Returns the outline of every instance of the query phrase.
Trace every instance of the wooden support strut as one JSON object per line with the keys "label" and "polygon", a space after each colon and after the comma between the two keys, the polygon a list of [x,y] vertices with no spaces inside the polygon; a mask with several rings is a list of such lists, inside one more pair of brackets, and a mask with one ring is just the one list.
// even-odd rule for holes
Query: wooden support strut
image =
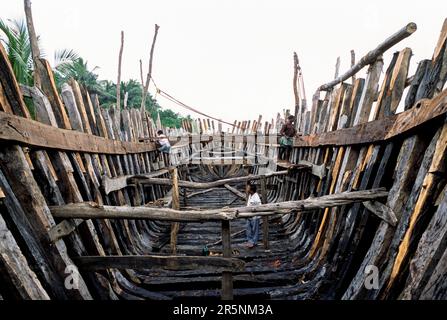
{"label": "wooden support strut", "polygon": [[104,206],[100,206],[94,203],[79,203],[60,206],[54,206],[50,208],[54,217],[59,218],[100,219],[143,219],[152,220],[185,222],[200,221],[214,221],[229,220],[249,218],[257,216],[267,216],[277,214],[286,214],[294,211],[301,212],[324,208],[335,207],[360,202],[382,199],[388,197],[388,192],[383,188],[367,190],[340,193],[302,200],[259,205],[254,207],[245,207],[227,208],[203,210],[186,210],[182,211],[166,208],[140,207]]}
{"label": "wooden support strut", "polygon": [[114,268],[119,269],[147,270],[152,269],[158,269],[178,271],[191,270],[199,268],[215,270],[215,269],[235,271],[243,271],[246,265],[242,260],[234,258],[216,257],[188,256],[163,256],[141,255],[139,256],[88,256],[78,257],[73,259],[77,267],[85,271],[97,271],[110,269]]}
{"label": "wooden support strut", "polygon": [[447,113],[447,88],[432,100],[424,99],[416,103],[414,107],[401,113],[380,119],[360,124],[353,127],[343,129],[314,135],[303,136],[295,139],[294,144],[295,147],[343,146],[347,146],[363,144],[369,144],[386,141],[405,135],[419,127],[426,124],[430,121],[438,118]]}
{"label": "wooden support strut", "polygon": [[[129,184],[129,180],[137,176],[133,175],[128,175],[112,178],[107,177],[109,176],[104,175],[102,178],[102,185],[107,195],[114,191],[117,191],[122,189],[128,186]],[[151,173],[143,174],[138,175],[138,177],[154,178],[168,173],[170,171],[167,169],[161,169]]]}
{"label": "wooden support strut", "polygon": [[[263,228],[263,242],[264,248],[265,250],[269,250],[269,217],[264,215],[262,224]],[[267,196],[267,192],[266,181],[265,176],[261,181],[261,189],[262,203],[266,205],[268,201]]]}
{"label": "wooden support strut", "polygon": [[[270,177],[286,175],[288,174],[288,171],[277,171],[279,172],[274,172],[264,175],[251,175],[240,177],[219,180],[217,181],[203,183],[201,182],[179,181],[178,183],[179,187],[195,189],[210,189],[221,186],[224,186],[231,183],[236,183],[249,181],[254,180],[260,180],[264,177],[266,178]],[[172,185],[172,181],[170,179],[154,178],[149,179],[142,177],[142,180],[138,175],[132,178],[139,181],[142,184],[169,185],[167,186]]]}
{"label": "wooden support strut", "polygon": [[[230,221],[222,221],[222,238],[223,258],[231,258],[232,253],[231,246],[231,232]],[[222,300],[233,300],[233,277],[231,272],[222,272],[222,291],[221,296]]]}
{"label": "wooden support strut", "polygon": [[[180,196],[178,184],[178,170],[179,169],[175,168],[171,170],[173,188],[172,189],[172,209],[177,210],[181,209],[180,208]],[[174,255],[178,254],[177,253],[177,237],[179,230],[180,226],[178,222],[172,222],[171,225],[170,243],[171,249],[171,253]]]}
{"label": "wooden support strut", "polygon": [[345,73],[334,80],[330,82],[319,87],[318,91],[325,91],[329,90],[338,84],[348,79],[354,75],[364,67],[372,63],[386,51],[399,42],[408,37],[412,34],[417,30],[417,25],[414,23],[409,23],[404,27],[388,38],[374,49],[361,58],[360,61]]}

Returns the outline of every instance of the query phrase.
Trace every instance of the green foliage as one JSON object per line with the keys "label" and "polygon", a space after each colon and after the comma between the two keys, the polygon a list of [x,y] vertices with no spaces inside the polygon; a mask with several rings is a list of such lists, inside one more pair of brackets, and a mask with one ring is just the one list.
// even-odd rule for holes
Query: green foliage
{"label": "green foliage", "polygon": [[[65,49],[55,52],[54,56],[55,64],[53,68],[56,85],[60,90],[63,83],[71,79],[75,79],[80,84],[84,86],[89,92],[98,94],[100,104],[106,107],[116,104],[116,84],[111,81],[99,81],[98,76],[95,72],[98,68],[97,66],[90,70],[87,62],[77,54],[74,50]],[[33,63],[32,52],[26,24],[24,20],[16,21],[9,21],[6,23],[0,19],[0,41],[5,45],[13,70],[18,82],[29,86],[33,86]],[[180,128],[183,117],[169,109],[162,109],[156,100],[149,93],[146,102],[146,109],[151,115],[154,120],[158,118],[158,112],[163,126],[173,128]],[[121,84],[121,106],[124,106],[124,100],[127,92],[128,96],[127,106],[131,108],[141,108],[143,87],[137,80],[130,80]],[[26,103],[33,115],[34,109],[32,101],[27,98]]]}
{"label": "green foliage", "polygon": [[0,40],[6,49],[15,75],[19,83],[29,85],[33,85],[33,63],[31,47],[28,35],[26,24],[24,20],[20,20],[9,21],[9,25],[0,19],[0,29],[4,35],[0,39]]}
{"label": "green foliage", "polygon": [[99,68],[95,66],[90,72],[87,62],[83,58],[79,57],[71,51],[65,54],[65,56],[63,51],[60,59],[61,63],[56,65],[55,70],[55,76],[57,85],[60,86],[65,82],[71,79],[75,79],[79,83],[83,85],[90,93],[96,93],[101,94],[102,88],[98,80],[98,75],[93,72]]}
{"label": "green foliage", "polygon": [[[170,109],[162,109],[161,107],[149,92],[146,102],[146,109],[151,115],[152,119],[156,120],[159,112],[161,122],[164,127],[177,128],[181,127],[181,123],[184,118]],[[121,101],[120,105],[123,107],[126,94],[128,94],[127,105],[130,108],[141,108],[143,87],[138,81],[131,79],[126,82],[121,82],[120,90],[121,92]],[[102,106],[109,107],[116,104],[116,84],[111,81],[100,81],[102,90],[99,94],[99,99]],[[191,119],[189,115],[186,119]]]}

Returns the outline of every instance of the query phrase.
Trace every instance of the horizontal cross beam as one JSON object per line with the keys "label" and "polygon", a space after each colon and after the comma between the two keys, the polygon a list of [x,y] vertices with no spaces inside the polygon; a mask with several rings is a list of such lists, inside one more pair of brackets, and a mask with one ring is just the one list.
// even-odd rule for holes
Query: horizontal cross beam
{"label": "horizontal cross beam", "polygon": [[[288,174],[287,170],[281,171],[269,173],[264,175],[250,175],[239,177],[224,179],[211,182],[203,182],[179,181],[179,187],[185,188],[196,189],[211,189],[217,187],[225,186],[227,184],[244,182],[251,181],[260,180],[265,177],[266,178],[278,176],[283,176]],[[143,176],[134,176],[131,180],[137,181],[141,184],[165,185],[172,186],[172,179],[156,178],[147,178]]]}
{"label": "horizontal cross beam", "polygon": [[285,214],[293,212],[302,212],[340,206],[355,203],[383,199],[388,196],[388,192],[384,188],[340,193],[320,197],[310,198],[303,200],[266,204],[250,207],[239,207],[231,208],[227,207],[218,209],[202,210],[187,210],[183,211],[166,208],[140,207],[106,206],[100,206],[94,203],[81,203],[50,207],[51,212],[55,218],[72,219],[70,218],[89,219],[120,219],[153,220],[184,222],[213,221],[232,220],[244,218],[251,218],[257,216],[266,216],[278,214]]}
{"label": "horizontal cross beam", "polygon": [[73,258],[74,262],[80,270],[89,271],[97,271],[109,269],[130,269],[135,270],[158,269],[178,271],[201,269],[208,269],[222,271],[231,271],[233,272],[245,270],[245,261],[234,258],[213,257],[195,256],[161,256],[143,255],[141,256],[88,256]]}

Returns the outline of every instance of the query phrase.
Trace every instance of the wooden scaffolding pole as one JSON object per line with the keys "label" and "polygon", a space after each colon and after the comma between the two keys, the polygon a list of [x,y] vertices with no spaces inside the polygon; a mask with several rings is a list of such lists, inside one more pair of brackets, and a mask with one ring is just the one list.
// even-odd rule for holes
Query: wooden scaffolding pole
{"label": "wooden scaffolding pole", "polygon": [[34,26],[32,11],[31,4],[31,0],[24,0],[24,6],[28,32],[31,47],[31,51],[33,59],[35,72],[33,72],[34,81],[34,85],[39,88],[41,88],[41,80],[39,75],[37,63],[40,58],[41,52],[40,54],[40,49],[38,43],[38,38]]}
{"label": "wooden scaffolding pole", "polygon": [[[269,250],[269,216],[265,216],[261,219],[263,219],[263,242],[264,248],[265,250]],[[267,196],[267,191],[266,180],[264,176],[261,180],[261,189],[262,203],[266,205],[268,201]]]}
{"label": "wooden scaffolding pole", "polygon": [[153,58],[156,40],[158,35],[158,31],[160,27],[156,24],[155,25],[155,31],[151,48],[150,55],[149,64],[149,68],[147,76],[145,85],[143,91],[142,101],[141,106],[141,113],[143,117],[145,110],[145,106],[148,92],[150,81],[152,77],[152,72]]}
{"label": "wooden scaffolding pole", "polygon": [[208,221],[231,220],[242,218],[250,218],[256,216],[273,215],[278,213],[303,212],[355,203],[382,199],[388,197],[388,192],[382,188],[376,189],[338,193],[315,198],[310,198],[303,200],[275,203],[265,204],[253,207],[245,207],[226,208],[203,210],[186,210],[182,211],[168,208],[138,207],[104,206],[100,206],[94,203],[80,203],[51,207],[51,211],[54,217],[59,218],[102,219],[142,219],[166,221]]}
{"label": "wooden scaffolding pole", "polygon": [[119,54],[118,67],[118,75],[116,87],[116,101],[117,109],[120,110],[121,110],[121,75],[122,63],[122,59],[124,47],[124,31],[121,31],[121,42]]}
{"label": "wooden scaffolding pole", "polygon": [[[180,198],[178,180],[178,170],[179,169],[175,168],[171,170],[173,188],[172,189],[172,209],[175,210],[180,210]],[[170,241],[171,253],[174,255],[178,254],[177,253],[177,237],[180,225],[179,226],[179,222],[172,222],[171,225],[171,230]]]}
{"label": "wooden scaffolding pole", "polygon": [[364,67],[372,63],[376,60],[386,51],[399,42],[408,37],[412,34],[417,30],[417,25],[414,23],[409,23],[404,27],[388,38],[380,44],[373,50],[369,52],[356,64],[344,74],[338,77],[334,80],[330,82],[319,87],[318,91],[326,91],[332,88],[338,84],[346,80],[354,75]]}
{"label": "wooden scaffolding pole", "polygon": [[[231,258],[232,253],[231,246],[231,232],[230,221],[222,221],[222,237],[223,257],[228,259]],[[233,300],[233,277],[231,272],[222,272],[222,289],[221,296],[222,300]]]}

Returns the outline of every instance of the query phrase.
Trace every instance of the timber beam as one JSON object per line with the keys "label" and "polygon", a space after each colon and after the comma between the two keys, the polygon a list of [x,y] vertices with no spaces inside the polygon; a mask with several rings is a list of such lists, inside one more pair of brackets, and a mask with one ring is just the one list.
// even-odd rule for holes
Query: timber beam
{"label": "timber beam", "polygon": [[321,134],[304,136],[295,139],[294,144],[295,147],[309,147],[332,146],[348,146],[364,144],[372,144],[387,141],[411,133],[417,128],[435,119],[439,118],[447,113],[447,89],[444,89],[440,94],[431,100],[427,99],[420,100],[413,108],[398,114],[389,116],[381,119],[368,122],[352,127],[335,131],[326,132]]}
{"label": "timber beam", "polygon": [[210,270],[214,270],[242,271],[245,269],[245,261],[234,258],[213,257],[191,256],[161,256],[144,255],[140,256],[88,256],[72,258],[79,269],[86,271],[97,271],[111,269],[128,269],[137,270],[160,269],[174,271],[180,271],[200,269]]}
{"label": "timber beam", "polygon": [[105,174],[102,178],[102,185],[107,195],[114,191],[116,191],[121,190],[125,188],[129,185],[128,180],[134,178],[134,177],[147,178],[154,178],[169,173],[169,169],[163,169],[157,171],[146,174],[141,174],[137,176],[135,175],[127,175],[118,177],[110,178],[106,175]]}
{"label": "timber beam", "polygon": [[411,22],[399,30],[377,46],[375,49],[368,52],[365,56],[361,58],[359,62],[353,66],[345,73],[334,80],[330,82],[319,87],[318,91],[326,91],[331,89],[338,84],[350,78],[363,68],[368,65],[375,62],[383,53],[404,39],[408,37],[414,33],[417,29],[417,25]]}
{"label": "timber beam", "polygon": [[257,216],[266,216],[278,214],[287,214],[293,212],[303,212],[326,208],[335,207],[355,203],[382,199],[388,197],[388,193],[384,188],[377,189],[340,193],[295,201],[265,204],[253,207],[241,207],[231,208],[227,207],[219,209],[201,210],[187,210],[183,211],[166,208],[136,207],[108,206],[100,206],[94,203],[81,203],[50,207],[51,212],[55,218],[70,219],[70,218],[89,219],[123,219],[152,220],[186,222],[231,220],[249,218]]}
{"label": "timber beam", "polygon": [[[224,186],[227,184],[245,182],[249,181],[260,180],[264,178],[287,175],[289,171],[277,171],[279,172],[274,172],[263,175],[250,175],[239,177],[219,180],[211,182],[199,182],[183,181],[179,181],[178,185],[183,188],[200,189],[211,189],[217,187]],[[136,176],[131,179],[137,181],[141,184],[167,185],[170,186],[172,185],[172,179],[154,178],[148,178]]]}
{"label": "timber beam", "polygon": [[58,128],[36,121],[0,111],[0,141],[2,141],[47,149],[55,149],[61,151],[71,151],[101,154],[126,154],[150,152],[156,150],[155,144],[151,143],[140,143],[112,140],[97,136],[77,131]]}

